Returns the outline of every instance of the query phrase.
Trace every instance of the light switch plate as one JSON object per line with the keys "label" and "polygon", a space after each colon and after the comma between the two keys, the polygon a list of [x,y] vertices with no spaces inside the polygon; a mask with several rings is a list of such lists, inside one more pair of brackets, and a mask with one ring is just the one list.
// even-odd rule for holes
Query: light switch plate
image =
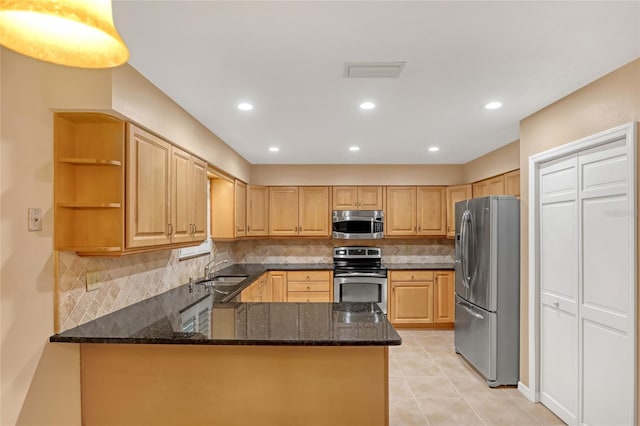
{"label": "light switch plate", "polygon": [[91,271],[86,273],[86,288],[87,292],[96,290],[102,286],[103,282],[102,271]]}
{"label": "light switch plate", "polygon": [[28,231],[32,232],[37,231],[42,231],[42,209],[38,208],[28,208]]}

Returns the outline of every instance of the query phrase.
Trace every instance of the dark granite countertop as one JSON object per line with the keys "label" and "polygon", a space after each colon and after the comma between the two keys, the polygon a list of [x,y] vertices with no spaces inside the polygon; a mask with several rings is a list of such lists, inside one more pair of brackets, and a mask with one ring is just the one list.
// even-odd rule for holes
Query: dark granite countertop
{"label": "dark granite countertop", "polygon": [[450,263],[384,263],[383,266],[390,270],[454,270],[456,265],[452,262]]}
{"label": "dark granite countertop", "polygon": [[[239,294],[265,272],[272,271],[317,270],[333,270],[333,263],[316,263],[312,264],[235,264],[216,272],[215,276],[248,276],[236,285],[220,288],[225,294],[218,293],[196,284],[191,292],[188,285],[184,285],[51,337],[51,342],[90,343],[190,344],[231,345],[401,345],[400,337],[376,304],[363,303],[240,303],[236,301]],[[383,266],[391,270],[454,270],[454,263],[388,263]]]}
{"label": "dark granite countertop", "polygon": [[247,287],[264,273],[270,271],[285,271],[308,270],[333,270],[333,263],[316,263],[312,264],[235,264],[215,272],[215,276],[228,276],[247,275],[246,279],[238,283],[236,286],[226,287],[222,290],[228,294],[218,297],[216,301],[223,302],[227,302],[232,301],[240,294],[243,289]]}
{"label": "dark granite countertop", "polygon": [[188,285],[184,285],[51,337],[50,342],[85,343],[183,344],[210,345],[258,345],[381,346],[401,344],[401,338],[375,303],[241,303],[233,301],[237,295],[266,271],[307,270],[333,270],[333,264],[237,264],[216,272],[216,275],[247,275],[246,279],[234,286],[221,288],[226,294],[219,294],[196,284],[191,292]]}

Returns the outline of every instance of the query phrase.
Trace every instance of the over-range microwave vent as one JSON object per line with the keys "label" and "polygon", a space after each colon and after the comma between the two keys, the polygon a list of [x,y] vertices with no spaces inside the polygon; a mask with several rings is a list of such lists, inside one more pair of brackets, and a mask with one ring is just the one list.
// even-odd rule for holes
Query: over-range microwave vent
{"label": "over-range microwave vent", "polygon": [[407,62],[352,62],[350,63],[345,63],[344,70],[344,78],[397,78],[401,73],[406,63]]}

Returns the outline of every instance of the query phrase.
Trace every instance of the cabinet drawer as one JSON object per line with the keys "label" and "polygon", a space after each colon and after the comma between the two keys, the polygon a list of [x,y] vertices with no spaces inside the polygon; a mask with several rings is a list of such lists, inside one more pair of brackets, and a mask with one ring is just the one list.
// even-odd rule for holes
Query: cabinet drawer
{"label": "cabinet drawer", "polygon": [[330,281],[309,281],[305,282],[295,281],[288,281],[288,291],[305,292],[330,292]]}
{"label": "cabinet drawer", "polygon": [[330,277],[331,271],[288,271],[288,281],[329,281]]}
{"label": "cabinet drawer", "polygon": [[288,302],[331,302],[329,292],[309,292],[289,291],[287,295]]}
{"label": "cabinet drawer", "polygon": [[408,271],[390,271],[390,276],[391,280],[396,281],[433,281],[434,277],[434,271],[419,271],[415,270],[411,271],[407,270]]}

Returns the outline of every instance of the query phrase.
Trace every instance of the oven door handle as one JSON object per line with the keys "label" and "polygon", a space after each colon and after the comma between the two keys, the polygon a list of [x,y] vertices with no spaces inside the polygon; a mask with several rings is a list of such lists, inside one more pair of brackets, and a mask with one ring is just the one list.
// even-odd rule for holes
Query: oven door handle
{"label": "oven door handle", "polygon": [[355,273],[344,273],[334,274],[334,277],[338,278],[345,277],[369,277],[386,278],[386,275],[384,275],[377,273],[363,273],[359,272],[357,273],[353,272]]}

